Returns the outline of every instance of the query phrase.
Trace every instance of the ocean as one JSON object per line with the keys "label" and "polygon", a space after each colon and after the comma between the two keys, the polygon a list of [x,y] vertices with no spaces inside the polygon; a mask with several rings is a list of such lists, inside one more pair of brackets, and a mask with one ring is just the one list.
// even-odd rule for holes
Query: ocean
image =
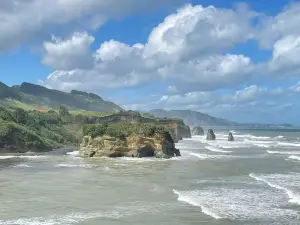
{"label": "ocean", "polygon": [[76,157],[76,150],[65,154],[61,152],[53,152],[41,155],[0,155],[0,225],[66,225],[70,224],[87,225],[124,225],[128,224],[159,225],[192,225],[199,224],[222,225],[283,224],[300,224],[300,130],[272,130],[268,131],[240,130],[232,131],[236,140],[232,143],[227,141],[228,131],[216,131],[217,141],[206,141],[204,137],[196,136],[190,139],[185,139],[176,145],[181,151],[182,157],[169,160],[159,159],[137,159],[129,158],[111,159],[107,158],[93,159],[83,159]]}

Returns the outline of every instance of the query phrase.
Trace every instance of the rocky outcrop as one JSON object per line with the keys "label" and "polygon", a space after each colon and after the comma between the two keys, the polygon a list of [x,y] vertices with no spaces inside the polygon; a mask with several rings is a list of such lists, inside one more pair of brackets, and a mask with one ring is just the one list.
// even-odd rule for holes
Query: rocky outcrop
{"label": "rocky outcrop", "polygon": [[150,118],[142,117],[139,113],[132,111],[128,111],[126,112],[122,112],[113,115],[100,118],[97,119],[97,121],[93,121],[93,123],[101,123],[99,124],[108,123],[125,123],[136,124],[143,123],[147,124],[151,123],[155,123],[166,126],[170,129],[170,133],[175,143],[177,143],[184,138],[191,138],[191,132],[190,127],[184,124],[182,120],[169,118],[168,119],[162,118]]}
{"label": "rocky outcrop", "polygon": [[86,158],[95,157],[135,157],[139,158],[148,157],[167,158],[171,158],[175,156],[180,156],[180,151],[176,148],[173,140],[170,134],[168,132],[161,134],[156,134],[152,137],[146,137],[136,134],[132,134],[127,137],[123,139],[107,136],[93,138],[89,136],[85,136],[81,145],[80,148],[79,156]]}
{"label": "rocky outcrop", "polygon": [[207,133],[206,141],[207,140],[216,140],[216,136],[213,131],[212,129],[209,129]]}
{"label": "rocky outcrop", "polygon": [[228,141],[234,141],[234,138],[232,133],[230,132],[228,136]]}
{"label": "rocky outcrop", "polygon": [[196,126],[198,127],[194,127],[192,130],[192,135],[199,136],[203,136],[204,135],[204,131],[202,127]]}
{"label": "rocky outcrop", "polygon": [[177,143],[184,138],[191,138],[191,132],[189,126],[182,125],[180,124],[172,123],[167,125],[170,131],[170,133],[175,143]]}

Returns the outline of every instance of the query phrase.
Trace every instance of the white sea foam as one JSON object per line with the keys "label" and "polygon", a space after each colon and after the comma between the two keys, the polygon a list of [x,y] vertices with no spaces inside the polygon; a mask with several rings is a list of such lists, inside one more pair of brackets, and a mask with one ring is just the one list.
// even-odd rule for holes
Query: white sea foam
{"label": "white sea foam", "polygon": [[[269,191],[264,189],[252,188],[251,183],[247,182],[247,187],[243,188],[233,188],[223,183],[214,183],[206,182],[206,187],[197,190],[187,191],[181,191],[173,190],[174,194],[178,195],[178,200],[200,208],[202,212],[216,219],[245,220],[258,220],[262,222],[267,221],[281,221],[287,218],[299,218],[298,214],[296,211],[289,209],[285,209],[274,207],[274,204],[280,202],[283,198],[283,196],[272,196]],[[280,224],[286,224],[285,222]]]}
{"label": "white sea foam", "polygon": [[225,155],[210,155],[206,154],[194,153],[190,153],[191,157],[192,156],[198,157],[197,158],[202,160],[211,159],[218,159],[224,157],[228,157]]}
{"label": "white sea foam", "polygon": [[27,218],[22,218],[14,220],[7,220],[9,221],[0,220],[0,225],[59,225],[76,224],[80,222],[82,222],[86,220],[100,218],[111,218],[116,219],[120,218],[124,216],[122,212],[100,212],[90,213],[86,212],[88,213],[74,213],[66,215],[54,215],[47,218],[43,217]]}
{"label": "white sea foam", "polygon": [[283,142],[279,142],[278,141],[277,146],[288,147],[300,147],[300,143],[299,142],[295,143]]}
{"label": "white sea foam", "polygon": [[272,154],[288,155],[300,155],[300,151],[287,151],[289,152],[285,151],[275,151],[267,150],[267,153]]}
{"label": "white sea foam", "polygon": [[77,224],[93,219],[107,218],[117,220],[126,217],[139,214],[141,213],[158,212],[167,206],[162,204],[158,205],[140,206],[132,205],[132,207],[129,202],[128,206],[123,206],[117,207],[113,210],[109,211],[81,212],[73,213],[62,215],[57,214],[46,217],[37,217],[27,218],[25,217],[17,219],[11,220],[0,220],[0,225],[66,225]]}
{"label": "white sea foam", "polygon": [[243,140],[246,142],[244,143],[248,143],[252,145],[252,146],[256,146],[262,148],[269,148],[275,144],[274,142],[270,141],[259,141],[247,139]]}
{"label": "white sea foam", "polygon": [[67,155],[76,156],[78,155],[79,151],[71,151],[73,152],[68,152]]}
{"label": "white sea foam", "polygon": [[207,215],[215,219],[222,219],[222,217],[217,214],[210,209],[207,208],[200,204],[197,200],[193,198],[194,197],[188,194],[182,193],[176,190],[173,190],[174,194],[178,195],[178,201],[185,202],[191,205],[198,207],[200,207],[202,212]]}
{"label": "white sea foam", "polygon": [[289,156],[288,159],[295,160],[296,160],[300,161],[300,157],[298,156],[291,155],[293,156]]}
{"label": "white sea foam", "polygon": [[55,165],[55,167],[60,168],[92,168],[95,166],[88,164],[77,164],[79,165],[75,164],[57,164],[59,165]]}
{"label": "white sea foam", "polygon": [[8,159],[16,158],[27,159],[35,159],[46,158],[46,156],[41,156],[33,155],[35,156],[25,155],[6,155],[4,156],[0,156],[0,160],[3,159],[1,160]]}
{"label": "white sea foam", "polygon": [[16,168],[29,168],[32,167],[26,164],[20,164],[13,167]]}
{"label": "white sea foam", "polygon": [[214,152],[225,153],[230,153],[233,151],[226,151],[219,148],[208,146],[205,147],[205,148],[210,151]]}
{"label": "white sea foam", "polygon": [[249,174],[250,177],[258,181],[265,183],[271,187],[285,192],[288,196],[290,200],[288,201],[291,203],[300,205],[300,195],[296,194],[292,191],[284,187],[274,183],[268,181],[268,180],[253,173]]}
{"label": "white sea foam", "polygon": [[16,157],[14,156],[0,156],[0,160],[3,159],[10,159]]}

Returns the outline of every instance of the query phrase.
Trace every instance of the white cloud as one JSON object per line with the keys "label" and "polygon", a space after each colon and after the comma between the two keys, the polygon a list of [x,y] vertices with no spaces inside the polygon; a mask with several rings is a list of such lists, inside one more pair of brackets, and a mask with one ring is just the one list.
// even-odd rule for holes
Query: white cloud
{"label": "white cloud", "polygon": [[259,28],[256,34],[256,38],[260,41],[261,46],[268,49],[271,49],[277,40],[281,39],[289,35],[294,35],[299,36],[300,34],[299,26],[300,20],[300,3],[295,2],[285,7],[282,12],[275,16],[271,16],[267,17],[260,23]]}
{"label": "white cloud", "polygon": [[98,29],[107,19],[118,19],[132,13],[151,10],[166,5],[177,5],[185,1],[183,0],[125,0],[115,0],[50,0],[1,0],[0,5],[0,51],[5,50],[9,50],[19,45],[25,41],[29,41],[46,36],[53,30],[59,28],[64,32],[70,31],[74,28],[89,29]]}
{"label": "white cloud", "polygon": [[[207,7],[187,5],[168,17],[152,31],[146,44],[137,43],[131,46],[114,40],[104,42],[94,54],[93,68],[88,70],[77,70],[70,75],[70,71],[58,71],[54,72],[55,76],[51,74],[42,84],[55,88],[70,87],[70,85],[64,85],[60,82],[65,82],[79,87],[92,89],[98,87],[109,88],[132,87],[148,82],[167,80],[174,80],[175,84],[171,84],[177,91],[182,92],[188,91],[192,87],[196,90],[212,90],[217,88],[230,86],[236,84],[242,83],[251,78],[250,74],[251,70],[251,59],[243,55],[225,54],[223,55],[219,52],[231,47],[235,44],[250,38],[250,21],[252,17],[252,13],[247,11],[242,14],[246,16],[241,18],[242,11],[237,9],[236,11],[232,10],[218,9],[211,6]],[[73,43],[69,39],[63,43]],[[62,65],[57,68],[65,69]],[[73,69],[80,69],[77,66]],[[90,83],[91,79],[95,82]],[[88,46],[84,45],[83,49]]]}
{"label": "white cloud", "polygon": [[88,68],[93,65],[92,58],[90,51],[90,45],[95,41],[94,37],[90,36],[86,33],[74,33],[70,39],[65,40],[61,40],[53,37],[53,42],[44,42],[45,53],[43,57],[42,63],[54,69],[59,70],[71,70],[75,68],[81,69],[82,68]]}
{"label": "white cloud", "polygon": [[199,55],[205,55],[213,53],[218,53],[222,50],[230,48],[236,44],[252,38],[252,34],[251,19],[255,16],[254,12],[241,10],[219,9],[212,6],[207,7],[186,5],[186,6],[178,10],[176,14],[173,14],[165,18],[164,22],[158,25],[152,32],[149,37],[148,44],[146,48],[146,54],[157,54],[164,53],[171,56],[176,59],[176,56],[181,59],[189,59]]}
{"label": "white cloud", "polygon": [[269,63],[269,72],[272,73],[276,73],[279,77],[298,76],[300,75],[300,57],[299,59],[300,51],[300,36],[288,35],[279,40],[274,44],[273,53],[273,57],[271,61]]}

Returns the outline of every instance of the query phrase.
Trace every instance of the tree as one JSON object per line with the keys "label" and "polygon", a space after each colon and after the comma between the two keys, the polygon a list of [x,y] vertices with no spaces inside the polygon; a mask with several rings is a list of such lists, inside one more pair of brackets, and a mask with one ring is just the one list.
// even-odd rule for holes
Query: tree
{"label": "tree", "polygon": [[14,113],[14,116],[17,123],[21,124],[25,124],[26,122],[27,114],[25,110],[20,108],[17,108]]}
{"label": "tree", "polygon": [[70,115],[69,114],[68,108],[66,106],[62,105],[59,107],[59,115],[62,117]]}

